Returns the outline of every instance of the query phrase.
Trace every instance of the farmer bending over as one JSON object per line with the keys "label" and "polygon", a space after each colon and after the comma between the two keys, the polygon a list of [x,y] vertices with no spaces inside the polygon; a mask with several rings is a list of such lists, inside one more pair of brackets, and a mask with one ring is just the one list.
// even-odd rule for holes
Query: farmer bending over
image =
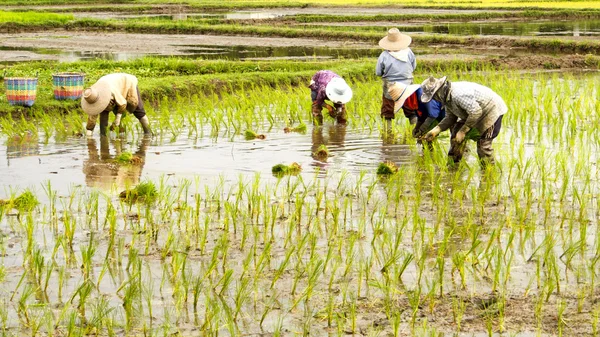
{"label": "farmer bending over", "polygon": [[88,136],[91,136],[99,114],[100,116],[100,135],[107,135],[108,118],[111,111],[115,114],[115,119],[110,128],[111,131],[120,126],[121,119],[123,114],[128,111],[133,114],[140,121],[145,135],[151,135],[151,131],[148,119],[145,112],[143,103],[137,85],[138,81],[136,77],[132,75],[123,73],[114,73],[102,77],[94,84],[83,92],[81,102],[82,108],[88,115],[88,119],[86,127]]}
{"label": "farmer bending over", "polygon": [[434,128],[426,134],[426,140],[431,141],[442,131],[452,128],[451,133],[451,146],[448,154],[455,164],[462,159],[466,146],[465,139],[468,132],[473,129],[478,135],[473,135],[477,142],[477,151],[480,161],[483,166],[494,163],[492,143],[500,132],[503,115],[509,110],[501,97],[489,88],[479,84],[470,82],[456,82],[452,83],[444,77],[438,79],[431,77],[422,83],[423,94],[422,101],[427,102],[433,99],[443,104],[447,112],[445,118]]}
{"label": "farmer bending over", "polygon": [[[400,33],[397,28],[393,28],[388,31],[386,36],[379,41],[379,46],[384,49],[378,59],[376,67],[376,75],[382,78],[383,84],[383,91],[381,111],[381,117],[385,119],[387,128],[391,129],[391,121],[395,116],[395,103],[388,90],[388,86],[393,82],[401,83],[405,85],[409,85],[413,83],[413,73],[416,68],[416,58],[409,46],[412,41],[410,36]],[[404,110],[405,116],[409,119],[411,124],[415,124],[418,116],[409,114],[410,110]]]}
{"label": "farmer bending over", "polygon": [[[314,120],[318,125],[322,125],[323,121],[322,111],[323,107],[327,108],[329,114],[332,118],[336,118],[337,122],[341,124],[345,124],[347,120],[346,108],[345,104],[352,98],[352,90],[344,80],[340,76],[329,70],[320,70],[312,78],[309,87],[311,89],[312,109],[312,113]],[[332,102],[334,106],[324,103],[326,99]]]}
{"label": "farmer bending over", "polygon": [[388,91],[395,103],[394,112],[398,112],[401,107],[403,109],[405,116],[416,116],[417,121],[412,132],[413,137],[420,138],[438,124],[445,116],[445,110],[441,103],[434,100],[424,103],[422,100],[423,91],[420,85],[416,84],[406,85],[399,82],[390,84]]}

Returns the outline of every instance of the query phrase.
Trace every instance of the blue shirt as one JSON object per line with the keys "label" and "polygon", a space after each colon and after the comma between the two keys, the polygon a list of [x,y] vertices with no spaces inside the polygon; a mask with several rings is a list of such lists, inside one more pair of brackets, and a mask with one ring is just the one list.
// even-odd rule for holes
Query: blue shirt
{"label": "blue shirt", "polygon": [[426,103],[421,102],[422,88],[418,88],[417,91],[406,100],[403,106],[404,107],[410,110],[417,110],[417,117],[420,122],[424,122],[428,117],[434,118],[440,122],[445,116],[445,109],[441,103],[433,99]]}

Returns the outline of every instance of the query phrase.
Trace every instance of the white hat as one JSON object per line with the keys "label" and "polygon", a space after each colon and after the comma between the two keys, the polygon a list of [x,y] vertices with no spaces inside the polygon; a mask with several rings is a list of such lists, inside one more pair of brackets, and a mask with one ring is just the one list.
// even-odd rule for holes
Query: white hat
{"label": "white hat", "polygon": [[109,83],[103,80],[99,80],[89,88],[85,89],[82,95],[81,100],[82,109],[90,116],[94,116],[105,110],[108,106],[110,102],[112,96]]}
{"label": "white hat", "polygon": [[400,33],[400,32],[397,28],[393,28],[388,31],[386,36],[379,41],[379,46],[385,50],[394,51],[399,51],[405,49],[410,45],[412,41],[411,37],[405,34]]}
{"label": "white hat", "polygon": [[344,80],[339,77],[337,77],[330,80],[325,89],[328,99],[335,103],[339,103],[344,104],[350,101],[353,95],[352,90]]}
{"label": "white hat", "polygon": [[409,97],[421,87],[419,84],[406,85],[400,82],[396,82],[391,84],[388,88],[388,92],[394,101],[395,101],[394,112],[398,111],[403,105],[408,97]]}

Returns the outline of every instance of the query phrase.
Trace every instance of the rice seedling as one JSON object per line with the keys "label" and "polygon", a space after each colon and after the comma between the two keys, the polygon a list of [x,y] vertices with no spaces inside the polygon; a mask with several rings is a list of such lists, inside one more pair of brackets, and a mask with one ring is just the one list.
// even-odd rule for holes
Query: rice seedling
{"label": "rice seedling", "polygon": [[278,164],[274,166],[273,165],[272,172],[274,176],[281,177],[287,175],[296,175],[300,173],[302,169],[300,165],[297,163],[293,163],[289,165],[282,164]]}
{"label": "rice seedling", "polygon": [[126,202],[130,203],[141,202],[150,203],[156,200],[158,193],[155,184],[152,182],[143,182],[138,184],[135,188],[123,191],[119,195],[119,197]]}
{"label": "rice seedling", "polygon": [[[326,175],[311,168],[288,175],[275,175],[237,171],[209,177],[203,170],[189,178],[150,179],[119,194],[118,189],[101,190],[79,186],[66,189],[53,183],[43,183],[44,192],[36,196],[34,188],[24,201],[36,199],[38,203],[17,217],[11,212],[18,190],[13,185],[0,214],[0,280],[7,291],[0,293],[0,303],[9,303],[0,312],[4,331],[49,334],[60,332],[75,334],[185,334],[186,324],[193,324],[204,335],[331,333],[393,334],[516,333],[523,326],[534,332],[566,335],[597,332],[598,311],[593,301],[600,247],[597,228],[599,182],[596,163],[599,141],[596,128],[598,106],[594,95],[598,80],[573,75],[473,72],[470,64],[448,71],[450,78],[483,82],[504,96],[510,108],[494,146],[498,169],[480,169],[473,146],[462,164],[449,169],[445,164],[448,138],[441,138],[433,151],[419,149],[410,137],[402,144],[383,144],[410,154],[393,159],[402,163],[403,174],[391,174],[384,182],[367,166],[379,161],[382,123],[378,114],[381,84],[368,77],[352,83],[356,96],[346,130],[352,137],[376,142],[358,150],[346,145],[345,154],[358,157],[357,164],[339,168],[338,156],[333,157]],[[263,84],[187,97],[184,93],[159,95],[158,84],[148,111],[159,132],[158,143],[166,147],[209,140],[210,145],[231,142],[245,130],[278,130],[310,118],[305,89],[290,84],[292,76],[303,77],[319,64],[290,64],[290,71],[269,83],[289,82],[280,87]],[[206,71],[225,72],[224,68],[247,67],[236,63],[207,62],[203,71],[201,62],[149,59],[130,63],[107,64],[111,67],[148,64],[153,74]],[[43,135],[58,133],[45,117],[37,116],[40,124],[3,117],[3,137],[36,132],[42,136],[38,141],[58,147],[61,141]],[[75,113],[56,118],[57,129],[81,122]],[[392,126],[397,135],[410,134],[408,122]],[[49,326],[44,323],[51,308],[57,308]],[[431,70],[437,75],[446,73],[447,67]],[[555,317],[556,326],[546,325],[548,317]],[[347,73],[360,74],[351,64]],[[515,328],[515,315],[523,325]],[[305,147],[300,153],[311,159]],[[573,322],[589,323],[574,327]]]}
{"label": "rice seedling", "polygon": [[329,151],[326,145],[322,144],[321,144],[313,154],[313,158],[314,157],[319,160],[326,160],[329,156]]}
{"label": "rice seedling", "polygon": [[396,164],[393,162],[387,161],[389,162],[383,162],[378,165],[376,173],[379,175],[389,175],[394,174],[398,172],[398,168]]}
{"label": "rice seedling", "polygon": [[299,124],[299,125],[292,127],[285,127],[284,130],[285,133],[295,132],[300,133],[304,133],[307,131],[307,127],[306,124],[302,123]]}
{"label": "rice seedling", "polygon": [[251,130],[246,130],[244,135],[246,140],[261,139],[266,139],[266,136],[263,134],[258,134]]}
{"label": "rice seedling", "polygon": [[132,164],[137,165],[141,164],[144,160],[139,156],[131,154],[133,153],[127,152],[123,152],[121,153],[115,157],[116,162],[120,163],[121,164]]}

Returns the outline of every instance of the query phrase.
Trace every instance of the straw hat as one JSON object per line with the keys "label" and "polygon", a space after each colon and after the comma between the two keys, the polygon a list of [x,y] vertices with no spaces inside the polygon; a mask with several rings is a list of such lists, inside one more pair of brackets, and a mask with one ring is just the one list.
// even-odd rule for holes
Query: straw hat
{"label": "straw hat", "polygon": [[387,36],[383,38],[379,41],[379,46],[385,50],[394,51],[398,51],[402,50],[406,48],[410,45],[412,41],[411,37],[405,34],[400,33],[400,32],[397,28],[393,28],[387,31]]}
{"label": "straw hat", "polygon": [[398,111],[403,105],[408,97],[409,97],[421,87],[420,85],[416,84],[406,85],[399,82],[395,82],[388,87],[388,91],[390,95],[395,102],[394,111]]}
{"label": "straw hat", "polygon": [[99,80],[89,88],[85,89],[82,95],[81,102],[82,109],[89,115],[92,116],[98,115],[101,112],[106,109],[110,102],[111,98],[111,92],[109,83],[103,80]]}
{"label": "straw hat", "polygon": [[344,80],[339,77],[337,77],[330,80],[325,89],[327,97],[334,103],[339,103],[344,104],[350,101],[353,95],[352,90]]}
{"label": "straw hat", "polygon": [[423,93],[420,100],[424,103],[426,103],[430,101],[438,90],[443,86],[446,81],[446,76],[437,79],[431,75],[429,78],[422,82],[421,86],[423,91]]}

